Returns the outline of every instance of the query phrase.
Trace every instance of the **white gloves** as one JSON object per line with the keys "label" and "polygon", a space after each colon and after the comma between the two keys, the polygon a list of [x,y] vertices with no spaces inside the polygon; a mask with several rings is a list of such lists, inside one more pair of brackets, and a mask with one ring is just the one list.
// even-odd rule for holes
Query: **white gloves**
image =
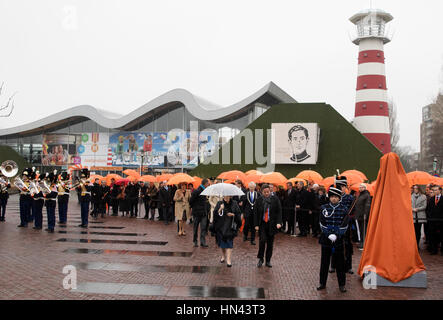
{"label": "white gloves", "polygon": [[334,243],[337,239],[337,236],[334,234],[330,234],[328,237],[329,240]]}

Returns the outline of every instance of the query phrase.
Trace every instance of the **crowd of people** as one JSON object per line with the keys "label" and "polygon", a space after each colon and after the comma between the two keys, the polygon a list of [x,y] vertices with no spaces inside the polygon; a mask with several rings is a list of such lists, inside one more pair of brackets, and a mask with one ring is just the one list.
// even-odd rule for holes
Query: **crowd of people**
{"label": "crowd of people", "polygon": [[[87,228],[89,215],[95,219],[109,215],[133,218],[143,214],[139,209],[139,205],[144,204],[144,219],[154,220],[158,216],[157,220],[167,224],[177,221],[177,236],[186,236],[186,224],[192,224],[194,247],[208,248],[207,239],[208,233],[215,237],[216,243],[221,250],[220,262],[232,267],[232,252],[234,245],[234,238],[240,234],[245,242],[249,241],[251,246],[256,245],[256,237],[259,242],[257,257],[257,267],[272,267],[271,261],[275,234],[282,233],[288,236],[318,238],[321,248],[320,284],[318,290],[325,289],[328,273],[336,272],[340,291],[345,292],[346,273],[353,274],[352,265],[354,243],[362,251],[370,212],[372,198],[365,184],[361,184],[358,192],[350,191],[346,177],[337,176],[333,185],[326,188],[317,184],[299,181],[294,185],[288,181],[285,187],[250,182],[246,189],[241,180],[236,180],[235,185],[245,193],[241,196],[205,196],[200,194],[207,188],[223,181],[213,178],[203,179],[201,185],[196,188],[191,184],[168,185],[167,181],[156,183],[131,182],[121,185],[112,178],[110,186],[101,180],[88,181],[89,173],[86,169],[82,170],[80,180],[72,185],[67,184],[67,174],[57,175],[56,172],[44,175],[42,179],[47,182],[46,188],[34,188],[36,180],[34,169],[26,168],[22,176],[24,185],[20,191],[20,227],[25,227],[34,221],[34,229],[42,229],[42,209],[46,205],[48,218],[48,232],[54,232],[56,201],[59,209],[59,224],[66,224],[70,190],[77,190],[81,211],[81,222],[80,227]],[[423,227],[428,251],[433,255],[443,248],[443,201],[441,201],[441,187],[428,185],[424,193],[416,184],[411,191],[412,210],[418,248]],[[7,200],[7,190],[11,184],[2,184],[0,192],[0,220],[4,222]]]}

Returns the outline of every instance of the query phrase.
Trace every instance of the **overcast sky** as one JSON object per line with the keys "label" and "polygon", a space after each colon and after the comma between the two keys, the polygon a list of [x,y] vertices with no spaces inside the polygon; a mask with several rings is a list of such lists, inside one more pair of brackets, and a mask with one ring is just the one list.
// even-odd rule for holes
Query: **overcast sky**
{"label": "overcast sky", "polygon": [[[349,22],[351,15],[370,6],[370,0],[249,1],[175,0],[150,1],[142,0],[79,0],[0,0],[0,82],[5,82],[4,95],[0,99],[2,105],[9,94],[16,92],[14,113],[9,119],[0,118],[0,127],[4,128],[23,124],[76,105],[87,104],[103,109],[126,114],[158,96],[174,88],[183,88],[223,106],[238,102],[272,81],[300,102],[327,102],[350,121],[354,114],[358,48],[349,39],[356,27]],[[399,114],[401,145],[411,145],[419,151],[419,128],[421,120],[421,108],[430,103],[442,86],[443,44],[443,0],[414,1],[408,0],[373,0],[373,7],[384,9],[394,16],[389,28],[394,35],[393,41],[385,46],[387,80],[389,93],[396,102]]]}

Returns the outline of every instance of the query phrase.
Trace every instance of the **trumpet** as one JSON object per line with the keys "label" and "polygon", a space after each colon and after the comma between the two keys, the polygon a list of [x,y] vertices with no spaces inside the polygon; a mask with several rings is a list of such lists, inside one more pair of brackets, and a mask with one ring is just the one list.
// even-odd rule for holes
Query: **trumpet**
{"label": "trumpet", "polygon": [[70,190],[71,191],[75,189],[80,186],[83,188],[88,182],[89,184],[89,180],[81,179],[79,181],[73,184],[72,184],[69,186]]}
{"label": "trumpet", "polygon": [[29,192],[30,190],[26,184],[23,181],[20,177],[16,177],[13,183],[19,190],[24,192],[27,191]]}
{"label": "trumpet", "polygon": [[41,191],[38,185],[34,182],[30,182],[29,189],[31,193],[31,195],[33,195],[37,194]]}
{"label": "trumpet", "polygon": [[46,195],[52,192],[50,188],[47,184],[46,181],[40,181],[39,184],[40,190],[42,191],[43,195]]}

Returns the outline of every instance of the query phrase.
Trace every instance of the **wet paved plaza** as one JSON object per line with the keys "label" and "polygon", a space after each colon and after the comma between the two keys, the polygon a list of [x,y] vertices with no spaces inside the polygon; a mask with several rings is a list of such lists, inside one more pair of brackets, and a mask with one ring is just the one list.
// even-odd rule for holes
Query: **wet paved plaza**
{"label": "wet paved plaza", "polygon": [[[232,269],[219,262],[220,254],[213,237],[207,236],[209,248],[193,248],[192,235],[192,225],[186,225],[186,236],[178,237],[176,224],[165,225],[161,222],[125,217],[115,217],[107,216],[91,222],[88,229],[79,228],[80,220],[80,208],[73,196],[69,206],[68,223],[66,227],[57,225],[55,233],[50,234],[42,230],[34,230],[31,225],[26,228],[17,228],[19,221],[18,196],[11,196],[7,207],[6,222],[0,222],[0,269],[2,273],[0,280],[0,299],[210,299],[417,299],[443,299],[443,255],[430,256],[425,249],[420,251],[428,274],[428,289],[379,287],[375,290],[365,290],[358,275],[347,275],[347,292],[343,294],[339,292],[335,274],[329,275],[327,290],[320,292],[316,291],[319,276],[320,246],[316,238],[298,238],[280,234],[276,237],[272,262],[273,268],[256,268],[258,246],[253,246],[239,237],[235,238]],[[67,290],[63,288],[63,268],[69,264],[77,269],[77,290]],[[361,252],[354,248],[353,271],[357,270]],[[44,229],[46,225],[46,210],[44,209]]]}

